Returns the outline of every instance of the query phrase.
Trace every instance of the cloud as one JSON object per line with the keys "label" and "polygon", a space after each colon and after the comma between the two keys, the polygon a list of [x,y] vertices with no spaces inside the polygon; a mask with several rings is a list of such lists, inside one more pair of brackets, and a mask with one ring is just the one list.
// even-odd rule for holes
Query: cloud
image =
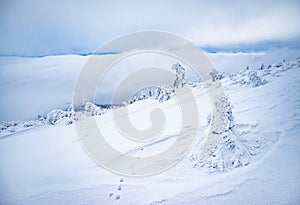
{"label": "cloud", "polygon": [[[215,4],[210,14],[211,18],[206,18],[198,23],[198,25],[191,29],[187,35],[189,37],[195,42],[200,45],[205,46],[207,45],[220,46],[231,44],[250,43],[255,43],[263,41],[284,41],[292,39],[298,39],[300,35],[300,22],[296,19],[300,19],[300,8],[299,3],[291,1],[279,2],[274,3],[270,1],[263,1],[259,2],[251,1],[244,2],[243,4],[233,3],[231,4],[227,2],[226,3]],[[226,8],[225,10],[221,8]]]}
{"label": "cloud", "polygon": [[296,49],[280,48],[275,49],[273,48],[262,52],[258,52],[242,53],[244,52],[232,53],[223,52],[215,53],[207,53],[207,55],[217,69],[222,71],[228,74],[234,73],[239,70],[245,69],[248,65],[250,69],[255,69],[259,68],[263,63],[267,67],[268,65],[272,65],[274,63],[279,62],[283,60],[291,60],[300,57],[300,49]]}
{"label": "cloud", "polygon": [[218,47],[251,43],[254,44],[265,41],[288,41],[299,40],[300,32],[300,2],[295,0],[277,1],[195,1],[191,0],[183,1],[99,1],[92,0],[88,1],[67,0],[65,1],[51,0],[40,1],[36,0],[21,1],[13,0],[0,3],[0,26],[1,30],[0,39],[0,55],[41,55],[71,53],[84,53],[91,52],[108,41],[125,33],[146,30],[157,30],[171,32],[182,36],[199,46],[213,46]]}

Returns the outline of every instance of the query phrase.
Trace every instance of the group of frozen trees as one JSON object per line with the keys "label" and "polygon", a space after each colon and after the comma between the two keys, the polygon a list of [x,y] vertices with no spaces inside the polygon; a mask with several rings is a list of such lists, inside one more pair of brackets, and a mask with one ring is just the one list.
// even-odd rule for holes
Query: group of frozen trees
{"label": "group of frozen trees", "polygon": [[1,132],[0,137],[2,133],[3,134],[5,135],[13,133],[31,128],[36,126],[47,125],[68,125],[73,123],[76,121],[82,120],[88,117],[93,116],[100,115],[107,112],[108,108],[104,108],[100,107],[89,101],[84,101],[84,102],[81,108],[75,111],[74,106],[70,103],[68,103],[67,109],[64,110],[60,109],[55,109],[51,111],[46,115],[45,116],[39,115],[37,120],[23,121],[0,122],[0,128]]}
{"label": "group of frozen trees", "polygon": [[215,69],[214,69],[209,73],[211,77],[213,82],[215,82],[215,81],[223,79],[224,77],[223,73],[222,73],[219,71]]}
{"label": "group of frozen trees", "polygon": [[100,107],[89,101],[84,101],[82,108],[76,111],[74,110],[74,106],[70,103],[68,103],[68,106],[66,110],[56,109],[53,110],[49,112],[46,116],[47,117],[39,116],[39,120],[45,123],[45,124],[60,125],[64,125],[71,124],[75,121],[83,120],[87,117],[99,115],[105,113],[105,109],[103,109]]}
{"label": "group of frozen trees", "polygon": [[249,85],[252,87],[257,87],[266,84],[267,82],[268,81],[263,78],[265,72],[271,71],[270,70],[272,66],[270,64],[266,69],[263,63],[258,69],[250,69],[248,65],[245,70],[241,70],[234,74],[230,75],[230,79],[236,83],[238,83],[244,85]]}
{"label": "group of frozen trees", "polygon": [[[81,120],[87,117],[91,116],[100,115],[106,112],[102,108],[89,101],[85,101],[82,109],[78,111],[74,111],[74,107],[70,103],[66,110],[56,109],[48,113],[46,117],[39,116],[39,121],[50,124],[55,125],[59,124],[64,125],[71,124],[75,121]],[[186,84],[185,72],[185,68],[183,68],[178,62],[172,66],[172,70],[175,71],[175,78],[174,82],[172,86],[160,86],[156,88],[150,88],[143,91],[133,96],[133,98],[128,101],[129,104],[138,101],[152,97],[159,100],[159,102],[163,102],[170,99],[173,92],[182,87]]]}
{"label": "group of frozen trees", "polygon": [[166,101],[170,99],[172,94],[173,93],[178,89],[183,87],[187,82],[186,77],[186,72],[184,67],[183,67],[178,63],[174,64],[171,69],[175,72],[175,77],[174,81],[172,85],[164,85],[158,86],[154,88],[153,87],[139,92],[134,95],[126,104],[131,104],[135,102],[153,97],[161,102],[162,102]]}

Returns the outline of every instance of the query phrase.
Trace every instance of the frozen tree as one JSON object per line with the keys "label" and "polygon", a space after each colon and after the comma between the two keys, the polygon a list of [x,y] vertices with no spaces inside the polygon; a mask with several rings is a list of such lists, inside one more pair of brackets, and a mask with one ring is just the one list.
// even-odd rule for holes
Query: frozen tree
{"label": "frozen tree", "polygon": [[[239,131],[239,126],[243,125],[236,125],[232,112],[232,106],[227,96],[222,96],[216,99],[215,106],[216,111],[214,116],[208,118],[208,123],[211,124],[211,134],[206,140],[206,142],[213,142],[209,144],[205,144],[201,149],[200,156],[198,152],[194,153],[190,156],[191,161],[192,160],[197,162],[193,165],[196,167],[203,167],[207,168],[212,172],[221,172],[230,170],[238,167],[247,166],[259,151],[265,143],[264,138],[260,136],[254,135],[250,133],[246,133],[243,131]],[[209,147],[204,147],[207,145]]]}
{"label": "frozen tree", "polygon": [[154,95],[155,99],[159,99],[160,93],[161,95],[161,89],[162,91],[161,86],[160,86],[158,87],[157,88],[155,91]]}
{"label": "frozen tree", "polygon": [[176,74],[176,77],[173,84],[173,91],[174,91],[178,88],[179,88],[183,87],[186,83],[185,72],[185,68],[184,68],[178,63],[174,64],[173,63],[172,70],[174,70]]}
{"label": "frozen tree", "polygon": [[159,102],[163,102],[169,100],[171,97],[171,93],[172,93],[170,88],[166,86],[162,86],[158,87],[156,94],[156,99],[160,100],[159,101]]}
{"label": "frozen tree", "polygon": [[150,87],[148,94],[149,94],[149,97],[152,97],[152,91]]}
{"label": "frozen tree", "polygon": [[263,85],[267,83],[267,81],[258,76],[256,71],[250,71],[248,74],[249,80],[248,84],[249,84],[253,87],[259,87],[257,86]]}
{"label": "frozen tree", "polygon": [[101,108],[93,103],[88,101],[85,101],[84,104],[84,108],[83,110],[85,115],[90,116],[101,115],[103,112]]}
{"label": "frozen tree", "polygon": [[234,118],[232,112],[232,106],[227,96],[221,96],[216,100],[215,105],[216,110],[211,122],[212,122],[211,127],[212,133],[217,134],[221,134],[227,131],[232,129],[234,127],[235,121],[234,123]]}
{"label": "frozen tree", "polygon": [[154,88],[145,88],[137,92],[128,100],[127,104],[131,104],[138,101],[142,100],[147,99],[153,96],[153,94],[152,89]]}
{"label": "frozen tree", "polygon": [[[232,106],[230,102],[228,97],[223,95],[217,98],[215,104],[215,112],[213,116],[208,118],[208,123],[211,124],[211,134],[207,140],[213,140],[211,144],[204,144],[209,146],[201,150],[206,153],[204,158],[199,159],[195,165],[195,167],[204,167],[208,168],[212,171],[225,171],[234,167],[246,165],[249,163],[249,153],[243,144],[237,139],[237,135],[234,134],[235,123],[234,118],[232,112]],[[197,157],[193,156],[193,160],[197,160]]]}
{"label": "frozen tree", "polygon": [[[47,114],[47,119],[48,123],[53,125],[60,124],[68,118],[68,113],[65,111],[58,109],[54,109],[56,110],[53,110]],[[71,123],[66,123],[69,124]]]}
{"label": "frozen tree", "polygon": [[152,87],[152,88],[145,89],[135,94],[128,102],[130,104],[134,103],[134,102],[138,101],[152,97],[159,100],[159,102],[163,102],[169,100],[171,97],[171,93],[176,91],[175,90],[184,86],[187,82],[185,74],[185,68],[183,67],[178,63],[174,64],[173,64],[171,69],[174,71],[176,75],[173,83],[171,86],[167,85],[163,86],[158,86],[156,89]]}
{"label": "frozen tree", "polygon": [[219,71],[215,69],[213,69],[209,74],[211,75],[212,79],[213,82],[219,80],[223,79],[224,78],[223,74]]}
{"label": "frozen tree", "polygon": [[75,115],[76,115],[73,104],[70,103],[72,102],[68,102],[68,106],[66,112],[67,110],[67,117],[71,119],[73,122],[75,119]]}

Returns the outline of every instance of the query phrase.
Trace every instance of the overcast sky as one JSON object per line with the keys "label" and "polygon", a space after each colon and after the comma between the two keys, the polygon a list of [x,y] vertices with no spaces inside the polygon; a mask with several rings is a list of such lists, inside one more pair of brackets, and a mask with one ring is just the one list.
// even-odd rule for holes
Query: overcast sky
{"label": "overcast sky", "polygon": [[295,0],[269,1],[260,0],[256,1],[175,1],[103,1],[89,0],[85,1],[69,0],[60,1],[56,0],[8,0],[0,2],[0,55],[46,55],[72,53],[88,53],[92,52],[105,43],[123,34],[137,31],[150,30],[156,30],[170,32],[184,37],[200,47],[212,52],[221,51],[243,51],[264,50],[276,47],[299,48],[300,38],[300,1]]}

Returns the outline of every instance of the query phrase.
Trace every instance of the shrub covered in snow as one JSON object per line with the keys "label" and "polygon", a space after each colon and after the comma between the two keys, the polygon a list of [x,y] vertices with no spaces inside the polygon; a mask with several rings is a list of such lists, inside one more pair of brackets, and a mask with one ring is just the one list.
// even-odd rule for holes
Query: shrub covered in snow
{"label": "shrub covered in snow", "polygon": [[249,84],[253,87],[257,87],[263,85],[267,83],[267,81],[263,79],[264,78],[258,76],[256,71],[250,71],[248,74],[249,79],[248,84]]}

